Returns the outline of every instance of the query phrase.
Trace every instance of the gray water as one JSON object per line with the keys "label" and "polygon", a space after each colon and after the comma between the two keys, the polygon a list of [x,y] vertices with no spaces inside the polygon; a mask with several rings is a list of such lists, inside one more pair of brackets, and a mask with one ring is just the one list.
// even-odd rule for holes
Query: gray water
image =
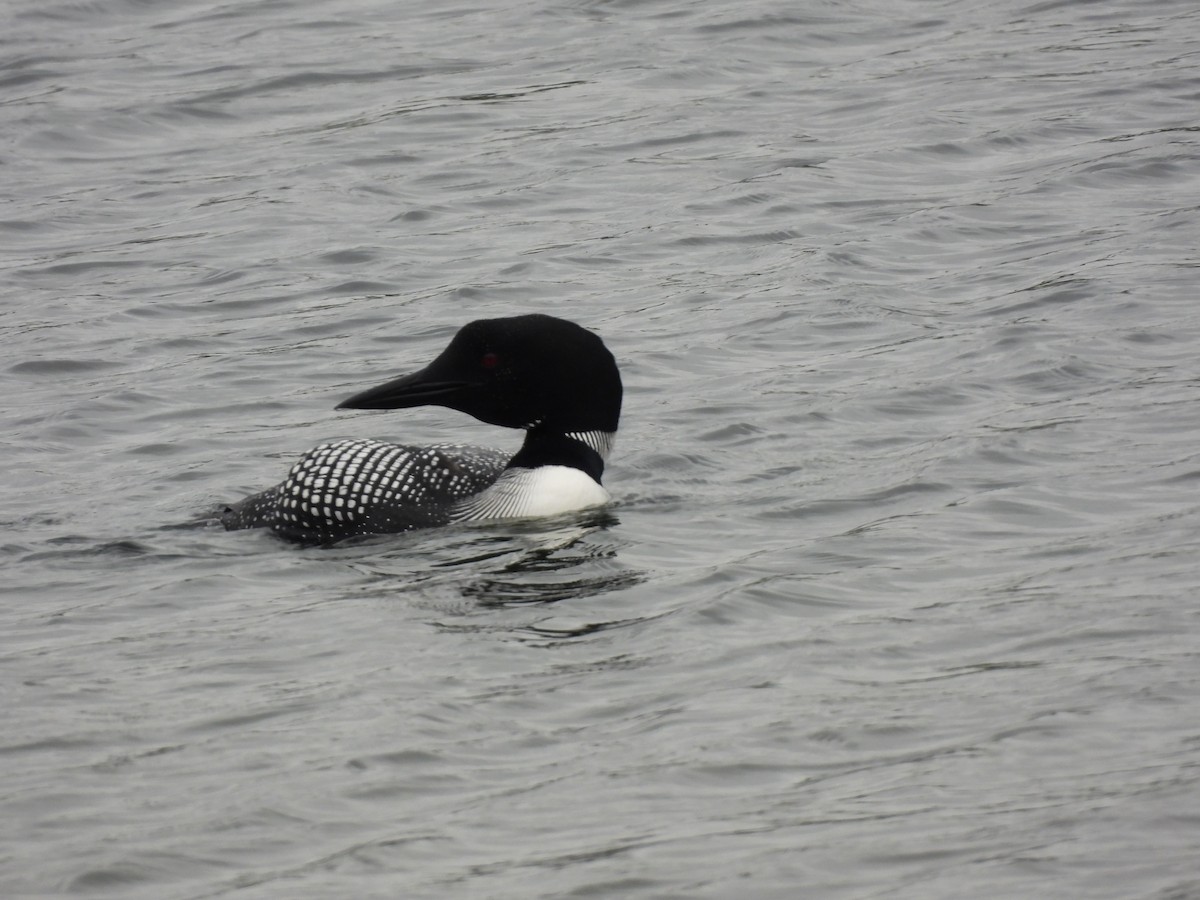
{"label": "gray water", "polygon": [[[193,2],[10,0],[0,13],[0,310],[4,456],[0,891],[5,897],[252,898],[1200,897],[1200,306],[1200,12],[1193,2],[786,2],[782,0],[436,4],[388,0]],[[598,516],[387,536],[341,547],[298,549],[261,532],[226,533],[202,520],[220,505],[276,482],[308,446],[340,436],[518,445],[520,437],[446,410],[333,412],[344,396],[424,364],[466,320],[534,311],[566,316],[600,332],[620,359],[627,388],[623,427],[605,482],[619,503]]]}

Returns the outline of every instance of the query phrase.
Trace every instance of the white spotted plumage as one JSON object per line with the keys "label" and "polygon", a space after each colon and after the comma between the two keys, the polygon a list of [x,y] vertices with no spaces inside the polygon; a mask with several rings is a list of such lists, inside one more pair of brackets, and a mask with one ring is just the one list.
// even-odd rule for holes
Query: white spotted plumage
{"label": "white spotted plumage", "polygon": [[509,456],[500,450],[448,444],[415,447],[352,439],[322,444],[312,449],[293,466],[283,484],[254,498],[239,512],[246,525],[268,525],[281,532],[308,535],[316,539],[328,539],[449,521],[454,503],[478,493],[493,483],[502,471]]}
{"label": "white spotted plumage", "polygon": [[[450,444],[415,447],[368,440],[348,439],[315,446],[291,468],[285,481],[270,491],[250,498],[238,512],[244,526],[267,525],[282,533],[326,540],[450,521],[477,521],[548,516],[604,505],[611,501],[610,493],[587,474],[573,467],[550,465],[533,468],[504,468],[509,456],[501,450]],[[603,431],[570,435],[601,453],[611,448],[612,435]]]}

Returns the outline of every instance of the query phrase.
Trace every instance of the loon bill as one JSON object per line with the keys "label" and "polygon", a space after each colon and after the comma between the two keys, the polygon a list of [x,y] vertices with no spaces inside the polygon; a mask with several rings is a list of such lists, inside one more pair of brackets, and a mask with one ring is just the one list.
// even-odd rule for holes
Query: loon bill
{"label": "loon bill", "polygon": [[513,317],[472,321],[459,330],[444,351],[424,369],[358,393],[338,404],[338,409],[395,409],[433,404],[464,412],[488,424],[526,430],[523,444],[515,456],[491,449],[449,444],[419,447],[356,438],[315,446],[293,466],[284,482],[225,509],[220,521],[227,530],[266,527],[288,539],[321,544],[359,535],[389,533],[456,522],[547,516],[603,505],[612,499],[601,483],[604,464],[617,432],[623,388],[614,357],[597,335],[574,323],[539,313]]}

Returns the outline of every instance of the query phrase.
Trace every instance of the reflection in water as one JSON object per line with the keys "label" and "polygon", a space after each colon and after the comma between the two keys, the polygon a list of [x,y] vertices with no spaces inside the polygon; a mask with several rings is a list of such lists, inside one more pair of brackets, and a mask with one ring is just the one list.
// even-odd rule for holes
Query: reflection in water
{"label": "reflection in water", "polygon": [[[484,577],[464,587],[463,595],[475,598],[482,606],[509,606],[557,602],[563,600],[585,598],[613,591],[627,589],[645,580],[643,573],[626,571],[575,579],[546,581],[512,580]],[[577,563],[567,560],[562,563],[564,568]]]}
{"label": "reflection in water", "polygon": [[[629,570],[617,564],[618,547],[610,541],[584,540],[610,528],[618,522],[612,512],[594,511],[585,518],[576,517],[569,525],[549,530],[538,529],[533,522],[503,536],[508,560],[496,570],[482,573],[462,587],[462,593],[482,606],[515,606],[584,598],[626,589],[645,580],[645,573]],[[514,557],[512,543],[514,538],[522,539],[525,545]],[[587,574],[574,573],[572,577],[562,577],[567,571],[582,568],[588,570]],[[475,555],[474,560],[491,558],[491,554]]]}
{"label": "reflection in water", "polygon": [[634,618],[604,622],[590,622],[568,627],[551,627],[534,624],[524,626],[522,630],[537,637],[560,639],[582,637],[613,629],[641,623],[652,617],[634,617]]}
{"label": "reflection in water", "polygon": [[[355,596],[366,592],[405,597],[409,602],[428,603],[444,614],[454,607],[459,615],[469,616],[485,610],[550,604],[565,600],[589,598],[627,589],[646,580],[646,572],[632,570],[618,559],[623,543],[612,528],[620,522],[610,510],[592,510],[566,517],[454,527],[344,541],[333,547],[308,550],[309,558],[324,565],[333,560],[360,573],[364,580],[353,588]],[[515,624],[507,617],[502,627],[510,630]]]}

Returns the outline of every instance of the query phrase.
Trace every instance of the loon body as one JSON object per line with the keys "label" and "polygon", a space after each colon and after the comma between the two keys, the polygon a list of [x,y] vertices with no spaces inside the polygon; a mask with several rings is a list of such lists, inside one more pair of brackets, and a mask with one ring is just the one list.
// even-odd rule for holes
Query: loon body
{"label": "loon body", "polygon": [[526,430],[523,445],[514,456],[492,449],[446,444],[422,447],[352,439],[323,444],[304,454],[281,484],[226,508],[221,521],[228,530],[266,526],[287,539],[321,544],[357,535],[388,533],[450,523],[554,515],[606,504],[612,498],[600,483],[604,465],[617,431],[623,388],[614,358],[597,335],[573,323],[539,313],[508,318],[473,321],[459,330],[445,350],[424,369],[359,393],[340,403],[337,408],[388,409],[438,405],[465,412],[486,423]]}

